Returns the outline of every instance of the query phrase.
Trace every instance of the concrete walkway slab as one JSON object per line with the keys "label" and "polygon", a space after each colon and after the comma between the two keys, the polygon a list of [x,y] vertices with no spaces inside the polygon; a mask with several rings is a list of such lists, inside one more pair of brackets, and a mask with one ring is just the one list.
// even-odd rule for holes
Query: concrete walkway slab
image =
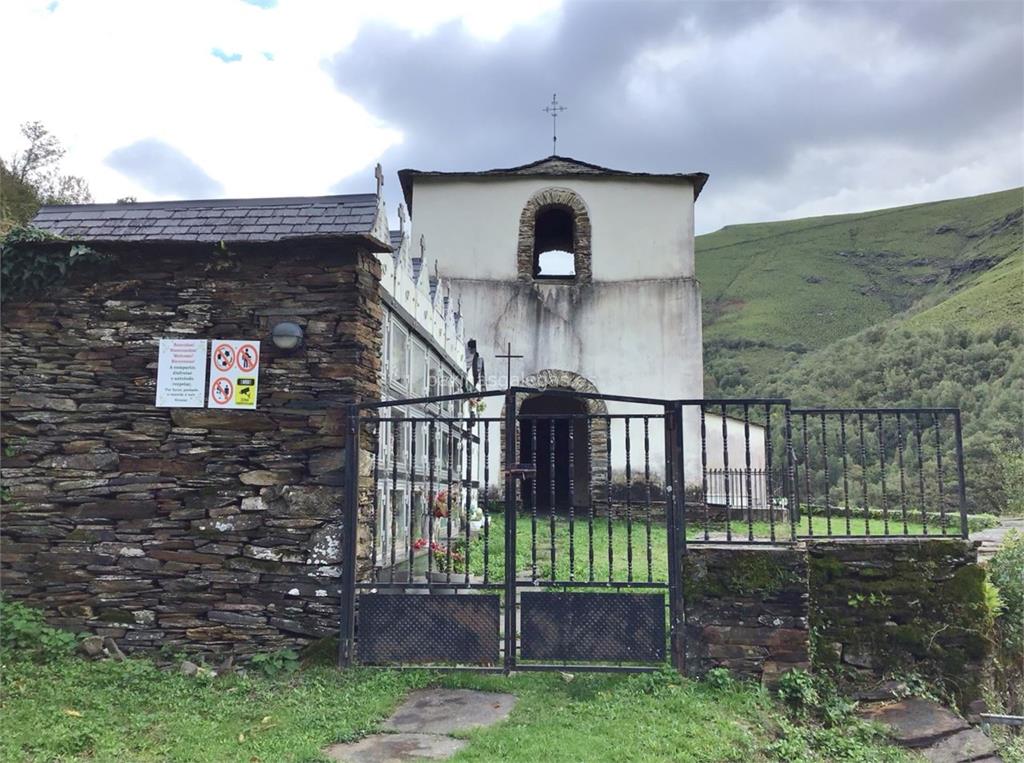
{"label": "concrete walkway slab", "polygon": [[406,700],[385,723],[383,729],[390,731],[429,734],[451,734],[494,724],[507,718],[515,703],[516,697],[510,694],[495,693],[456,689],[429,689],[412,692]]}
{"label": "concrete walkway slab", "polygon": [[348,763],[395,763],[412,760],[443,760],[451,757],[467,743],[463,740],[458,740],[450,737],[427,734],[398,733],[396,734],[376,734],[352,743],[337,744],[323,750],[324,755],[331,760]]}
{"label": "concrete walkway slab", "polygon": [[970,540],[982,542],[979,551],[979,561],[985,562],[1001,549],[1007,535],[1012,530],[1024,533],[1024,518],[1014,517],[1002,517],[997,527],[975,532],[970,534]]}

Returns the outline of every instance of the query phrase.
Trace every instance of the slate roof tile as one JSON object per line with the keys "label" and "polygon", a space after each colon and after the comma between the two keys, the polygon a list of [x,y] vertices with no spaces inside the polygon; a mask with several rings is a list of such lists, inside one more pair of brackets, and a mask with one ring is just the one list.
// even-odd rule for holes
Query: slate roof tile
{"label": "slate roof tile", "polygon": [[71,240],[88,241],[252,241],[269,242],[306,236],[347,238],[356,236],[378,251],[388,251],[389,241],[377,241],[372,232],[377,210],[377,197],[373,194],[257,199],[228,199],[185,201],[151,202],[131,204],[52,205],[42,207],[32,222],[36,226]]}

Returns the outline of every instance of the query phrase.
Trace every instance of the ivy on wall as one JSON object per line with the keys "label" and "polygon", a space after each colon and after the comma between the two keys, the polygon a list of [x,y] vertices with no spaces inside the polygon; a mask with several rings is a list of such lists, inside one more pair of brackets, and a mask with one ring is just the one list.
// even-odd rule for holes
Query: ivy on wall
{"label": "ivy on wall", "polygon": [[5,300],[14,296],[28,296],[42,292],[46,289],[62,283],[73,268],[86,264],[94,264],[107,261],[110,256],[99,253],[87,246],[79,244],[71,244],[67,247],[54,246],[53,242],[62,241],[61,237],[31,226],[11,228],[0,242],[0,299]]}

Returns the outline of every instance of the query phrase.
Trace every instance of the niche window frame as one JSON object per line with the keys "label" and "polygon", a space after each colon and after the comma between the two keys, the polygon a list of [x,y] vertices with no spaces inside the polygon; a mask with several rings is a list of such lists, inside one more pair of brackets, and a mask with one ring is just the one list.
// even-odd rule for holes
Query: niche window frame
{"label": "niche window frame", "polygon": [[[518,276],[520,280],[544,283],[583,284],[592,282],[591,227],[588,209],[582,198],[572,189],[551,187],[535,192],[524,206],[520,216],[519,234],[517,252]],[[572,275],[546,275],[538,273],[539,265],[536,236],[537,218],[552,208],[561,208],[571,213],[573,226],[573,244],[572,248],[574,271]]]}

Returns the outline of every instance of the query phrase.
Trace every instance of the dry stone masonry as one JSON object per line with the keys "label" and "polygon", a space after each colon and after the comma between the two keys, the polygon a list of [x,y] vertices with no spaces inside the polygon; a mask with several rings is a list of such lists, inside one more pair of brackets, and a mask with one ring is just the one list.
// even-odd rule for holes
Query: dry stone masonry
{"label": "dry stone masonry", "polygon": [[723,667],[734,673],[773,683],[785,670],[810,668],[807,561],[804,549],[799,546],[749,547],[700,546],[691,545],[683,557],[682,576],[685,619],[686,672],[691,675],[702,675],[712,668]]}
{"label": "dry stone masonry", "polygon": [[[291,242],[234,247],[228,253],[206,244],[163,246],[131,244],[114,247],[114,264],[81,274],[42,298],[9,301],[3,305],[3,482],[11,495],[3,509],[2,578],[4,593],[45,609],[55,625],[112,637],[127,651],[158,648],[242,654],[301,644],[336,631],[339,617],[340,529],[345,405],[354,399],[378,399],[381,308],[378,259],[360,248],[339,243]],[[286,355],[264,340],[259,406],[254,412],[154,407],[158,338],[265,338],[280,319],[302,324],[306,341],[300,350]]]}

